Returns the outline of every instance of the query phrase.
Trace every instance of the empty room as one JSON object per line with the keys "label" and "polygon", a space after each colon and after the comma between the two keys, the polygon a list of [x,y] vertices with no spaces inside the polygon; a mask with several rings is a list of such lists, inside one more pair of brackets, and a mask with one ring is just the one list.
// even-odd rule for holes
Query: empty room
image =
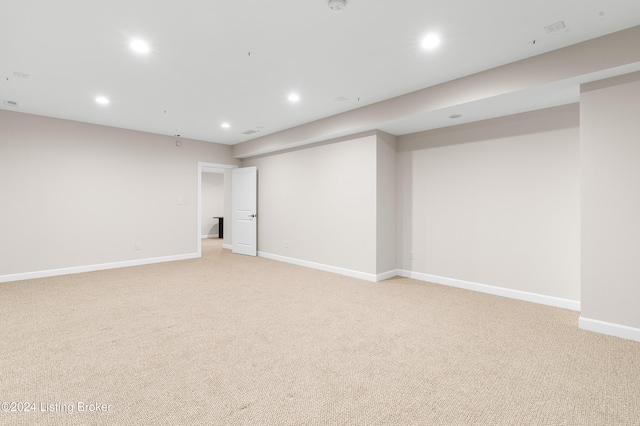
{"label": "empty room", "polygon": [[154,2],[19,1],[9,0],[0,14],[0,336],[0,425],[165,424],[242,425],[640,425],[640,41],[640,3],[636,0],[447,1],[280,0]]}

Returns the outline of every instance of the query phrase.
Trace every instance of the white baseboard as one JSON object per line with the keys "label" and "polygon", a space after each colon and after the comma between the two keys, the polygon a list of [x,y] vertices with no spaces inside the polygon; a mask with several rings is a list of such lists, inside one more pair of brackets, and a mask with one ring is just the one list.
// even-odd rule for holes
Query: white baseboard
{"label": "white baseboard", "polygon": [[210,234],[208,235],[201,235],[201,239],[218,238],[219,238],[219,235],[217,234]]}
{"label": "white baseboard", "polygon": [[397,271],[395,270],[380,274],[373,274],[327,265],[309,261],[278,255],[262,252],[258,252],[258,256],[274,260],[314,269],[338,274],[373,282],[377,282],[397,275]]}
{"label": "white baseboard", "polygon": [[400,275],[399,270],[395,269],[383,273],[377,274],[376,278],[376,282],[377,282],[389,279]]}
{"label": "white baseboard", "polygon": [[621,338],[640,342],[640,329],[622,325],[586,318],[580,315],[579,322],[579,328],[585,330]]}
{"label": "white baseboard", "polygon": [[399,270],[397,275],[410,278],[459,288],[491,294],[514,299],[537,303],[576,311],[580,312],[580,302],[568,299],[561,298],[516,290],[454,279],[404,270]]}
{"label": "white baseboard", "polygon": [[232,250],[232,245],[230,244],[223,244],[223,248],[226,249]]}
{"label": "white baseboard", "polygon": [[145,265],[149,264],[191,259],[201,257],[196,253],[161,257],[134,260],[118,262],[82,266],[48,270],[14,274],[4,275],[0,276],[0,283],[13,281],[17,281],[40,278],[88,272],[111,269]]}

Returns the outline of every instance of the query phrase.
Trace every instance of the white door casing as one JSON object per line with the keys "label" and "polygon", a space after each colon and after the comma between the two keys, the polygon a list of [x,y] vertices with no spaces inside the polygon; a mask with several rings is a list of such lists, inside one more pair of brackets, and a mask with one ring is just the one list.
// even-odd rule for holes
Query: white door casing
{"label": "white door casing", "polygon": [[257,167],[246,167],[232,170],[232,253],[257,256]]}

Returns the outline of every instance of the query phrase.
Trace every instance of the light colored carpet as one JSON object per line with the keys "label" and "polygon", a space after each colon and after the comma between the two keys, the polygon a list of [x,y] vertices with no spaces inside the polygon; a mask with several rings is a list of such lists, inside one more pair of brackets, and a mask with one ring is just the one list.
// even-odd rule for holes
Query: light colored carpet
{"label": "light colored carpet", "polygon": [[[203,240],[202,259],[0,284],[1,346],[0,401],[36,402],[35,412],[0,412],[0,424],[207,425],[640,425],[640,343],[578,330],[575,312],[401,278],[372,283],[268,260],[235,255],[222,248],[219,240]],[[94,403],[109,404],[107,412],[88,412]],[[84,412],[78,412],[78,402],[86,403]]]}

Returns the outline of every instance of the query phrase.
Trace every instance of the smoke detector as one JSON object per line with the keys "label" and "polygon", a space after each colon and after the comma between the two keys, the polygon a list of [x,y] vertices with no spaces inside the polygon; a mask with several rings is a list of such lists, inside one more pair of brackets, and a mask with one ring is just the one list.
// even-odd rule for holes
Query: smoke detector
{"label": "smoke detector", "polygon": [[338,11],[342,10],[347,7],[346,6],[346,0],[329,0],[328,4],[330,9],[334,11]]}

